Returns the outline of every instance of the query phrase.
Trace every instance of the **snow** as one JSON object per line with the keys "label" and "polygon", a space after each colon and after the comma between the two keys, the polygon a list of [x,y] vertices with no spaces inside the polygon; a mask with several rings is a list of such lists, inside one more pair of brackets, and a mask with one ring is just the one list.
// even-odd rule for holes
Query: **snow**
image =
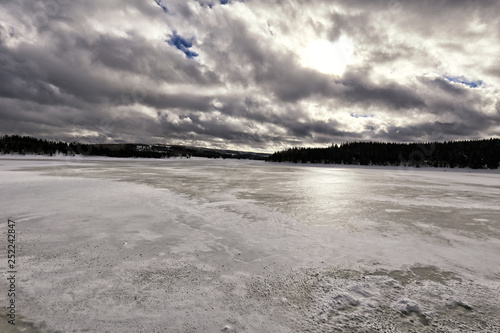
{"label": "snow", "polygon": [[[1,156],[0,161],[0,226],[0,234],[6,235],[8,217],[16,221],[18,269],[18,312],[40,331],[151,332],[330,332],[341,328],[347,332],[453,331],[490,332],[499,330],[500,244],[500,176],[498,172],[393,168],[296,165],[237,160],[175,159],[171,160]],[[0,290],[7,290],[7,279],[1,279]],[[0,292],[0,302],[6,305],[6,292]],[[1,248],[6,249],[6,237],[1,237]]]}

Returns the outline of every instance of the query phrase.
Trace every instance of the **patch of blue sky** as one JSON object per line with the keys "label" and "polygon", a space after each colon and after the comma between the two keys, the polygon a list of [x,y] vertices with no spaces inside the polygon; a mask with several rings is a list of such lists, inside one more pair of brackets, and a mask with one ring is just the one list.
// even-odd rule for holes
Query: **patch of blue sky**
{"label": "patch of blue sky", "polygon": [[[203,7],[207,6],[207,7],[211,8],[217,3],[213,1],[207,1],[197,0],[198,3]],[[219,0],[218,3],[221,5],[227,5],[232,4],[234,3],[232,2],[236,0]],[[244,0],[238,0],[238,2],[244,2]]]}
{"label": "patch of blue sky", "polygon": [[356,118],[373,118],[374,116],[374,114],[367,115],[363,114],[360,114],[350,113],[350,116]]}
{"label": "patch of blue sky", "polygon": [[165,40],[170,46],[174,46],[185,54],[187,58],[192,59],[198,56],[199,54],[191,50],[189,50],[192,46],[192,40],[194,39],[188,40],[178,35],[176,31],[175,32],[174,30],[172,35],[168,35],[169,39]]}
{"label": "patch of blue sky", "polygon": [[164,4],[162,0],[154,0],[157,5],[160,6],[165,13],[169,13],[169,11],[165,4]]}
{"label": "patch of blue sky", "polygon": [[213,2],[209,2],[203,1],[198,0],[197,2],[201,5],[200,6],[204,7],[207,6],[207,7],[212,8],[214,4]]}
{"label": "patch of blue sky", "polygon": [[472,88],[476,88],[481,86],[483,83],[483,81],[481,80],[469,80],[464,77],[465,76],[456,77],[445,75],[444,78],[452,82],[457,83],[463,84]]}

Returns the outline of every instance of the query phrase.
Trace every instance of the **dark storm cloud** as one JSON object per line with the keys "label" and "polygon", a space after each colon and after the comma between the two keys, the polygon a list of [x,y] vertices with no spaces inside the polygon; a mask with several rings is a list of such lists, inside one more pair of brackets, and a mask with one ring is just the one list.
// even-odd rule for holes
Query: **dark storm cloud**
{"label": "dark storm cloud", "polygon": [[[99,38],[81,47],[88,49],[91,55],[92,63],[115,69],[118,71],[124,71],[141,76],[147,76],[158,82],[183,83],[194,83],[202,85],[221,84],[218,74],[205,67],[201,66],[195,62],[185,60],[173,49],[165,49],[156,44],[154,45],[139,36],[131,36],[127,38],[121,37],[113,37],[99,34]],[[187,50],[183,51],[188,59],[194,57],[194,52]],[[178,39],[175,43],[182,43]],[[174,42],[171,43],[178,49]]]}
{"label": "dark storm cloud", "polygon": [[341,84],[345,86],[344,98],[351,104],[359,103],[366,105],[379,104],[394,109],[421,108],[425,107],[425,103],[424,99],[413,91],[411,89],[395,82],[380,83],[376,85],[363,78],[356,74],[352,75],[348,72],[345,79],[341,81]]}
{"label": "dark storm cloud", "polygon": [[[479,119],[479,122],[469,122],[465,123],[449,122],[431,122],[415,124],[414,125],[401,127],[397,126],[392,126],[374,136],[377,138],[385,140],[394,141],[412,142],[416,140],[420,142],[436,141],[457,140],[464,137],[464,136],[471,140],[483,138],[481,132],[484,125],[491,125],[492,119]],[[429,140],[431,133],[433,140]]]}
{"label": "dark storm cloud", "polygon": [[437,88],[441,90],[446,93],[454,95],[463,95],[468,93],[468,90],[459,86],[449,82],[449,80],[446,80],[440,77],[429,80],[421,80],[421,82],[427,85],[432,88]]}
{"label": "dark storm cloud", "polygon": [[148,105],[159,109],[180,108],[184,109],[193,110],[206,111],[213,108],[211,104],[213,98],[205,96],[200,96],[196,94],[180,93],[182,94],[147,94],[143,102]]}
{"label": "dark storm cloud", "polygon": [[[0,133],[18,133],[57,139],[78,138],[89,141],[182,142],[270,150],[288,145],[313,145],[352,140],[380,140],[401,141],[487,137],[499,134],[499,100],[500,71],[497,64],[500,51],[500,4],[496,1],[333,1],[142,1],[98,1],[72,2],[55,0],[33,2],[3,1],[0,23]],[[333,42],[348,41],[354,51],[343,53],[349,63],[340,75],[325,74],[313,65],[305,66],[302,59],[309,43],[318,40]],[[326,57],[328,50],[316,50]]]}
{"label": "dark storm cloud", "polygon": [[496,66],[492,66],[488,69],[488,73],[492,75],[496,76],[500,78],[500,65],[494,65]]}
{"label": "dark storm cloud", "polygon": [[360,137],[357,133],[352,133],[340,130],[341,126],[338,122],[332,121],[312,121],[304,124],[298,123],[291,124],[289,134],[298,137],[308,137],[312,138],[313,134],[317,134],[321,135],[338,137],[347,137],[351,138]]}

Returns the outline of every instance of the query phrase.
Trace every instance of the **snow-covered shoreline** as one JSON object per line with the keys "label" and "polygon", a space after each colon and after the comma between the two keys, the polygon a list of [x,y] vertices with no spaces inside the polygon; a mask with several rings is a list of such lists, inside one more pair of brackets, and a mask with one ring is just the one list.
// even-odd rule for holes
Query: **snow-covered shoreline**
{"label": "snow-covered shoreline", "polygon": [[[357,169],[397,171],[432,171],[455,172],[483,173],[492,174],[500,174],[500,169],[483,169],[461,168],[457,167],[453,168],[424,166],[420,167],[406,166],[393,166],[344,164],[301,163],[283,162],[268,162],[253,160],[248,160],[252,162],[265,163],[271,165],[285,165],[301,167],[311,167],[337,169]],[[53,156],[43,155],[0,154],[0,160],[28,160],[67,161],[155,161],[164,161],[191,160],[195,161],[200,160],[214,160],[214,159],[202,157],[172,157],[159,159],[149,158],[125,158],[101,156],[69,155],[58,154]],[[230,161],[237,161],[235,160],[227,159]]]}

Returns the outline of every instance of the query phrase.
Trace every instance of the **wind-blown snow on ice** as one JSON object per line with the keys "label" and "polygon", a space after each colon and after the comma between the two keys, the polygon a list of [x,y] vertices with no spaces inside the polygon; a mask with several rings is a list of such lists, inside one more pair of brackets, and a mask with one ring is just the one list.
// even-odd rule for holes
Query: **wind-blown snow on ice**
{"label": "wind-blown snow on ice", "polygon": [[[500,330],[498,293],[500,285],[500,174],[486,172],[297,166],[251,161],[191,159],[161,160],[125,159],[29,159],[1,158],[0,166],[1,233],[5,235],[8,217],[16,221],[18,264],[18,311],[41,331],[181,332],[330,332],[341,329],[347,332],[456,331],[494,332]],[[7,290],[6,278],[1,280],[0,289]],[[5,304],[6,294],[0,292],[0,301]],[[6,249],[6,237],[2,237],[1,247]]]}

